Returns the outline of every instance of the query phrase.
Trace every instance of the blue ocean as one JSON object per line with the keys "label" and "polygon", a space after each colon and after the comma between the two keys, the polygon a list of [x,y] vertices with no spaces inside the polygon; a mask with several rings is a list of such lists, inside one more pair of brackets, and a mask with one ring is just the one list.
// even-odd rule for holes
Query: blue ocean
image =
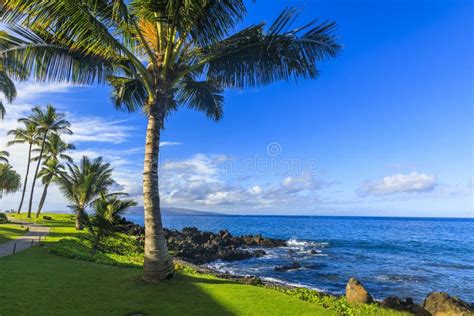
{"label": "blue ocean", "polygon": [[[270,237],[288,240],[288,247],[273,249],[265,249],[267,256],[243,261],[229,262],[214,262],[209,265],[219,270],[242,275],[256,275],[270,280],[312,288],[335,294],[342,294],[349,277],[357,277],[375,298],[382,299],[390,295],[402,297],[411,297],[420,303],[430,291],[444,291],[470,302],[474,302],[474,219],[404,218],[354,217],[265,216],[164,216],[164,227],[178,229],[193,225],[199,229],[216,232],[222,229],[228,229],[233,235],[260,234]],[[274,271],[275,267],[290,264],[295,261],[301,264],[300,269],[283,272]],[[143,224],[143,219],[140,215],[127,217],[139,224]]]}

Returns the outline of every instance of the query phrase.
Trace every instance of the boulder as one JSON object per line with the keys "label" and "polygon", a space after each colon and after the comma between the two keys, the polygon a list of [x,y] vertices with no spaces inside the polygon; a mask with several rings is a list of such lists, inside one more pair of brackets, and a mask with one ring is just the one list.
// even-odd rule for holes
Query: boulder
{"label": "boulder", "polygon": [[255,276],[245,276],[242,281],[244,282],[242,283],[253,285],[260,285],[262,283],[261,279]]}
{"label": "boulder", "polygon": [[434,316],[455,316],[474,315],[474,311],[469,304],[454,296],[453,297],[444,292],[433,292],[428,295],[423,304],[423,308],[425,309]]}
{"label": "boulder", "polygon": [[263,250],[259,249],[254,251],[253,250],[252,255],[257,258],[258,258],[262,257],[266,255],[266,252]]}
{"label": "boulder", "polygon": [[373,303],[373,299],[372,297],[358,280],[354,278],[350,278],[350,279],[346,286],[346,299],[348,303],[364,304],[368,304]]}
{"label": "boulder", "polygon": [[404,301],[399,298],[395,296],[389,296],[381,302],[381,306],[385,308],[404,312],[408,312],[414,315],[421,316],[430,316],[431,314],[422,307],[414,303],[412,299],[408,298]]}
{"label": "boulder", "polygon": [[289,265],[279,266],[274,268],[274,271],[279,272],[285,272],[291,270],[295,270],[301,268],[301,264],[297,262],[293,262]]}

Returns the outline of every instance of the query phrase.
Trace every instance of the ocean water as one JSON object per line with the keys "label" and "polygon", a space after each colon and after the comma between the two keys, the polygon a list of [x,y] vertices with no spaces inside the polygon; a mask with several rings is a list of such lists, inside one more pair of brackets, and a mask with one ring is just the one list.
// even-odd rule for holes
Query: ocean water
{"label": "ocean water", "polygon": [[[164,227],[179,229],[189,226],[195,226],[202,230],[217,232],[221,229],[228,229],[233,235],[256,234],[288,240],[288,247],[265,249],[267,255],[261,258],[231,262],[214,262],[209,265],[220,270],[242,275],[250,274],[276,281],[318,289],[333,294],[342,294],[349,277],[357,277],[377,300],[392,295],[403,297],[411,297],[420,303],[430,291],[445,291],[469,302],[474,302],[474,219],[401,218],[351,217],[261,216],[164,216]],[[275,267],[290,264],[295,261],[301,264],[301,269],[284,272],[273,271]],[[127,217],[139,224],[143,224],[143,219],[140,215]]]}

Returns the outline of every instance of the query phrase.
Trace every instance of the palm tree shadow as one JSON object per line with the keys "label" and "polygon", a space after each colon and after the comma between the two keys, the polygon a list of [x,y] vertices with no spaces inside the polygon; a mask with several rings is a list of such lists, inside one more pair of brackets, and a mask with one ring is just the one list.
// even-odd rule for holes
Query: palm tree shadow
{"label": "palm tree shadow", "polygon": [[[233,282],[219,279],[212,279],[201,276],[199,274],[193,275],[177,273],[172,279],[166,280],[158,284],[149,284],[145,283],[139,278],[135,280],[135,286],[141,287],[143,291],[149,292],[149,296],[144,297],[144,299],[156,300],[156,304],[160,306],[160,315],[210,315],[210,312],[215,315],[236,315],[225,306],[209,294],[201,285],[206,285],[210,284],[215,285],[233,284]],[[148,313],[146,308],[140,314],[147,315],[154,315],[154,312]],[[139,314],[139,312],[132,311],[128,314]],[[161,300],[166,297],[165,301]]]}

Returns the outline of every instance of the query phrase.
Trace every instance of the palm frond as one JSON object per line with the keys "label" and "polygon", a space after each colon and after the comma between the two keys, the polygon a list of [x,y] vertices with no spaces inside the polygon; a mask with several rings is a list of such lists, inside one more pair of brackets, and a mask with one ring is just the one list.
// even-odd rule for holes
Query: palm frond
{"label": "palm frond", "polygon": [[340,48],[333,33],[336,23],[325,22],[318,24],[314,21],[302,27],[290,29],[298,13],[293,9],[286,9],[266,31],[263,24],[248,27],[220,42],[201,49],[196,49],[189,55],[199,60],[191,69],[205,67],[207,77],[216,80],[222,87],[239,88],[252,87],[269,84],[279,80],[314,79],[318,74],[317,63],[329,57],[333,57],[339,52]]}
{"label": "palm frond", "polygon": [[223,91],[221,87],[211,80],[198,81],[193,79],[192,77],[188,75],[178,84],[178,93],[176,102],[189,108],[203,112],[209,117],[217,121],[223,116],[223,104],[224,100]]}
{"label": "palm frond", "polygon": [[115,76],[108,76],[107,81],[112,88],[112,99],[117,109],[126,111],[130,112],[134,112],[138,109],[142,108],[146,101],[148,97],[147,91],[139,79],[130,78]]}

